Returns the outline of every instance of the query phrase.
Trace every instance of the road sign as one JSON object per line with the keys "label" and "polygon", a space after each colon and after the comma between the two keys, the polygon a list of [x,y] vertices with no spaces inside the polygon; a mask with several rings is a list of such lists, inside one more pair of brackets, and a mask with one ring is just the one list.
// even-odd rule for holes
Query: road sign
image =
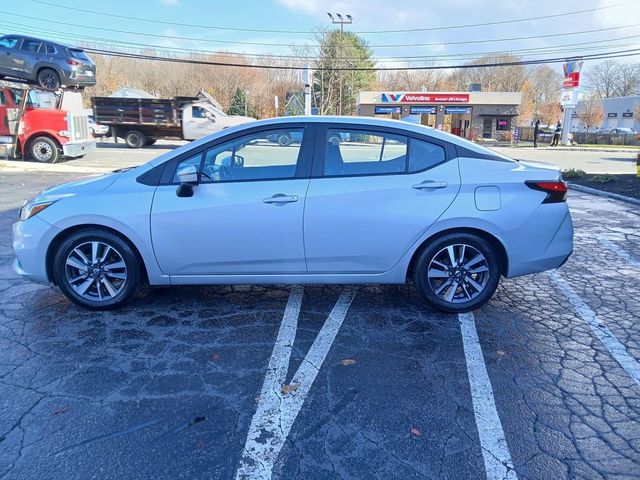
{"label": "road sign", "polygon": [[574,108],[577,104],[577,89],[563,89],[561,93],[561,97],[560,102],[563,107],[569,107]]}

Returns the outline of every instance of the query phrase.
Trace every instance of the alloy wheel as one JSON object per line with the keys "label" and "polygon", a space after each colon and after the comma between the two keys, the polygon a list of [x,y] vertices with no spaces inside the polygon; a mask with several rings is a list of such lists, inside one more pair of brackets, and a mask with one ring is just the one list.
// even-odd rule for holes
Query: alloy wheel
{"label": "alloy wheel", "polygon": [[117,296],[124,288],[127,281],[127,269],[122,255],[116,248],[101,241],[93,241],[83,243],[73,248],[66,258],[65,267],[66,280],[76,294],[85,299],[97,302],[109,300]]}
{"label": "alloy wheel", "polygon": [[44,72],[39,76],[39,80],[41,84],[41,85],[47,88],[57,88],[58,86],[58,81],[54,74],[49,72]]}
{"label": "alloy wheel", "polygon": [[465,244],[452,244],[441,249],[431,260],[427,271],[428,283],[430,287],[437,296],[449,303],[461,303],[470,301],[478,297],[486,287],[490,274],[488,261],[482,253],[472,246]]}

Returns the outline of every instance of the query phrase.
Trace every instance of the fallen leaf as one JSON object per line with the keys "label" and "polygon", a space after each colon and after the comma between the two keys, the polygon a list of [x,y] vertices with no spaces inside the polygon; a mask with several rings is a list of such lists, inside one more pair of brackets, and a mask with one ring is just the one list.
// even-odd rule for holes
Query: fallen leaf
{"label": "fallen leaf", "polygon": [[211,359],[214,360],[218,360],[220,357],[221,356],[217,353],[215,352],[211,355]]}
{"label": "fallen leaf", "polygon": [[344,366],[348,366],[356,364],[358,362],[354,359],[344,359],[340,361],[340,364]]}
{"label": "fallen leaf", "polygon": [[204,440],[200,439],[195,442],[196,447],[201,448],[205,447],[207,444],[208,443]]}
{"label": "fallen leaf", "polygon": [[506,354],[507,353],[501,350],[498,350],[497,353],[497,355],[501,356],[505,356]]}
{"label": "fallen leaf", "polygon": [[68,412],[69,408],[69,407],[65,405],[59,409],[53,412],[52,415],[60,415],[65,413]]}
{"label": "fallen leaf", "polygon": [[291,392],[293,392],[297,390],[301,387],[301,384],[297,383],[298,384],[284,384],[281,390],[283,394],[287,394]]}
{"label": "fallen leaf", "polygon": [[422,434],[421,430],[417,427],[416,426],[412,426],[410,430],[410,432],[413,436],[418,437],[420,437]]}

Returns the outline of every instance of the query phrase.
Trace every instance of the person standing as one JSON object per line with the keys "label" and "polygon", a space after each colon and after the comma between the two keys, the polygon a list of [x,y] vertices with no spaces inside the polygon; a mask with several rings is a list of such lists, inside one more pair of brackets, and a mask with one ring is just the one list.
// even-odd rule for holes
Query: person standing
{"label": "person standing", "polygon": [[559,120],[554,131],[553,135],[553,139],[551,145],[552,146],[558,146],[560,138],[562,133],[562,128],[561,123]]}
{"label": "person standing", "polygon": [[540,133],[540,120],[538,120],[535,122],[534,131],[534,148],[537,148],[538,136]]}

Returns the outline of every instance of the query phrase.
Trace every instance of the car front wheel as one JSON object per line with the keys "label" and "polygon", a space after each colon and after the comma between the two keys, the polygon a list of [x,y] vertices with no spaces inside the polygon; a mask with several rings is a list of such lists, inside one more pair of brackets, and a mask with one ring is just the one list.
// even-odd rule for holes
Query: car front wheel
{"label": "car front wheel", "polygon": [[467,233],[452,233],[437,239],[420,254],[414,272],[414,281],[417,289],[423,298],[441,310],[449,312],[467,312],[483,306],[494,294],[500,279],[500,258],[491,244],[479,236]]}
{"label": "car front wheel", "polygon": [[53,267],[55,280],[64,295],[77,304],[93,309],[102,310],[118,308],[130,301],[140,290],[142,278],[142,269],[137,256],[128,243],[113,233],[97,229],[89,229],[75,232],[62,242],[55,255]]}

